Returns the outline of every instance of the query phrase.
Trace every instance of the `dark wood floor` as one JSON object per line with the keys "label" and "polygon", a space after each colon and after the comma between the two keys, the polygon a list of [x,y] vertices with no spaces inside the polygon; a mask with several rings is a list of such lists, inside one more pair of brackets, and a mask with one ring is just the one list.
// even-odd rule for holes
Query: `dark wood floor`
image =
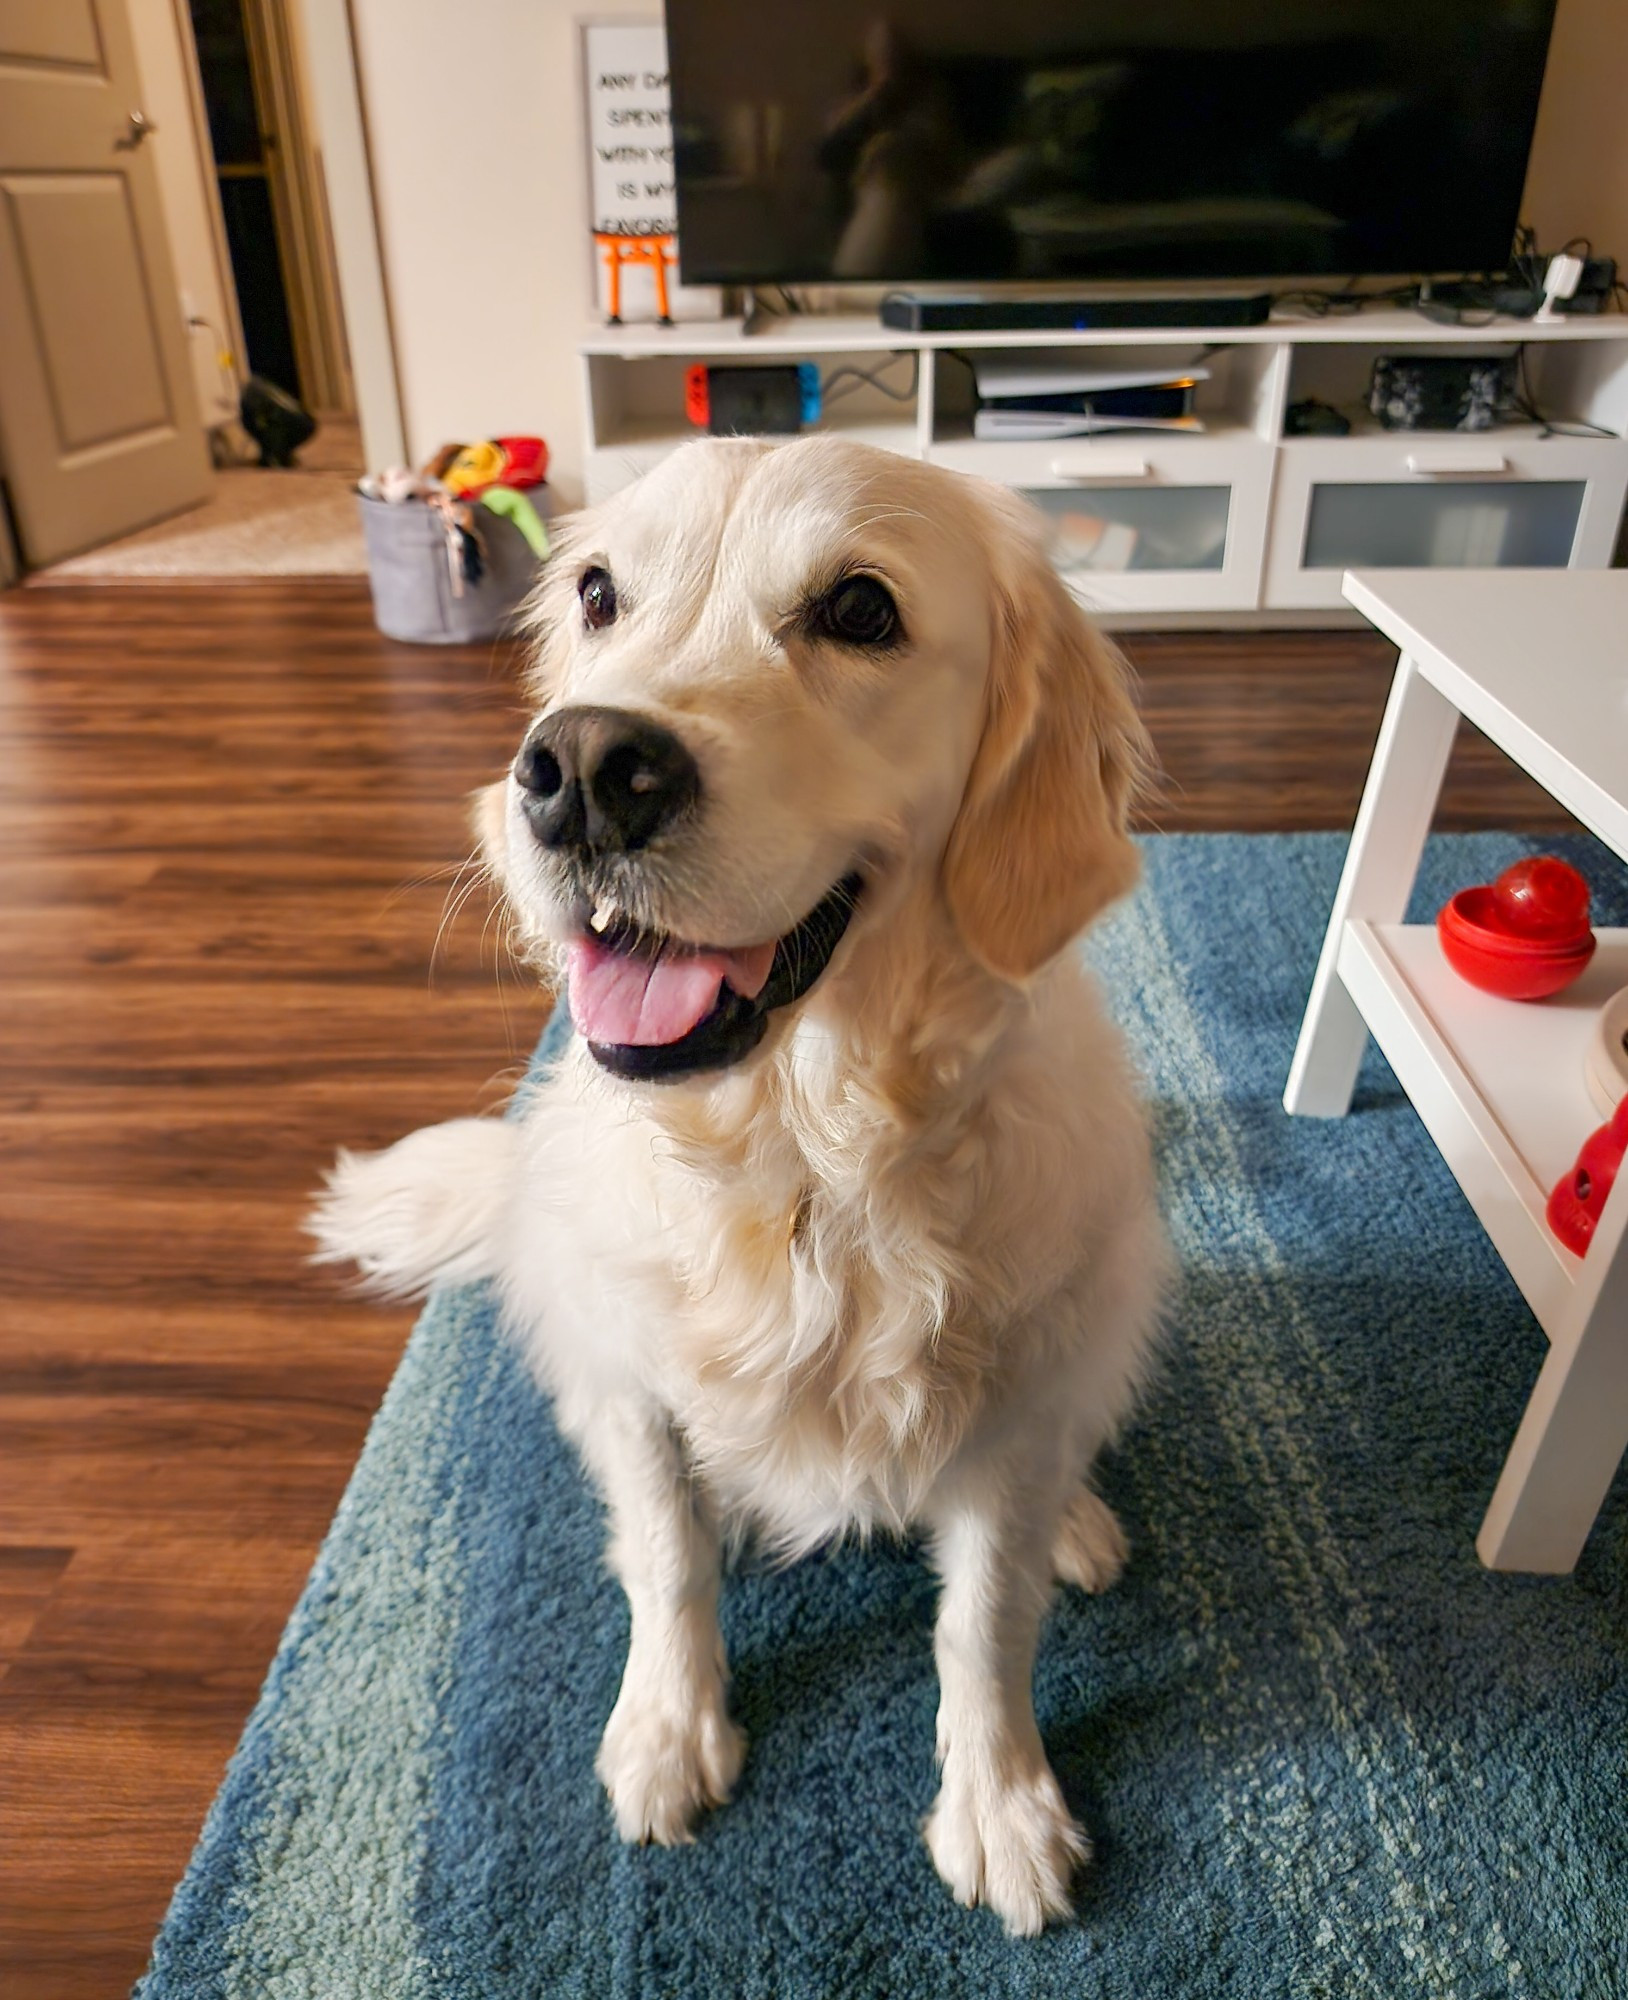
{"label": "dark wood floor", "polygon": [[[380,1144],[413,1125],[493,1102],[518,1072],[546,1011],[541,997],[500,974],[480,898],[442,929],[443,904],[468,843],[463,795],[501,770],[520,729],[510,660],[501,649],[413,650],[378,638],[359,587],[306,585],[22,591],[0,599],[0,1977],[10,2000],[88,2000],[124,1992],[134,1978],[398,1353],[411,1315],[361,1306],[303,1263],[301,1209],[336,1144]],[[1141,637],[1129,642],[1168,777],[1152,821],[1165,830],[1349,826],[1393,660],[1371,636]],[[1454,824],[1552,824],[1553,807],[1483,744],[1457,752],[1443,819]]]}

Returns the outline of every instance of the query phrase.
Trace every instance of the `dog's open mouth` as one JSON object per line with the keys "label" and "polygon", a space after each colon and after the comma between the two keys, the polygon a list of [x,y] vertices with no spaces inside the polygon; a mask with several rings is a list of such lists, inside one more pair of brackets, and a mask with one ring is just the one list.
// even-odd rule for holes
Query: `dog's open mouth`
{"label": "dog's open mouth", "polygon": [[641,929],[615,913],[599,912],[588,932],[568,946],[569,1013],[596,1060],[615,1075],[636,1080],[666,1080],[729,1066],[750,1053],[765,1034],[770,1013],[804,996],[820,977],[845,932],[863,889],[858,873],[845,876],[795,928],[778,939],[739,949],[704,948]]}

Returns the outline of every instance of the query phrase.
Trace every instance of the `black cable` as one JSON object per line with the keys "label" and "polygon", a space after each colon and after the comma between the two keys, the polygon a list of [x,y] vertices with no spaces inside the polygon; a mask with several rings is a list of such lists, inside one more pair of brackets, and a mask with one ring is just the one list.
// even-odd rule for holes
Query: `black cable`
{"label": "black cable", "polygon": [[[1508,268],[1504,273],[1485,273],[1451,282],[1455,298],[1433,298],[1428,279],[1369,292],[1354,285],[1333,289],[1304,288],[1273,295],[1273,310],[1312,319],[1353,315],[1381,305],[1413,309],[1433,323],[1475,329],[1494,323],[1499,317],[1529,317],[1541,307],[1549,258],[1540,250],[1535,229],[1522,222],[1515,231]],[[1591,238],[1574,235],[1559,254],[1577,254],[1589,261],[1594,256]],[[1612,296],[1622,310],[1628,310],[1628,286],[1619,280],[1612,286]],[[1509,294],[1527,293],[1529,302],[1512,305]]]}
{"label": "black cable", "polygon": [[1434,324],[1475,329],[1493,325],[1501,316],[1495,306],[1445,303],[1421,297],[1415,305],[1420,315]]}
{"label": "black cable", "polygon": [[[822,402],[827,405],[868,385],[893,401],[908,402],[915,398],[919,384],[920,350],[898,351],[870,370],[849,365],[838,368],[822,380]],[[902,390],[893,388],[879,378],[899,361],[908,358],[911,363],[910,385]],[[843,387],[833,387],[837,384],[847,384]]]}
{"label": "black cable", "polygon": [[1375,290],[1365,290],[1353,285],[1335,289],[1304,288],[1272,295],[1273,310],[1285,309],[1297,312],[1308,319],[1353,316],[1373,307],[1386,305],[1406,308],[1417,304],[1420,291],[1418,282],[1409,282],[1402,285]]}

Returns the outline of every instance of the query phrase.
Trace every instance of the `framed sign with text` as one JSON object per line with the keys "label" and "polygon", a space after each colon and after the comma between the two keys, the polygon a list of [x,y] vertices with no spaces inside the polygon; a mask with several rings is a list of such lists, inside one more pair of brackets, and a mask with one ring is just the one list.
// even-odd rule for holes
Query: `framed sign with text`
{"label": "framed sign with text", "polygon": [[[610,257],[605,239],[648,240],[676,236],[677,223],[672,122],[669,96],[665,31],[660,21],[596,21],[583,23],[584,100],[589,162],[590,227],[596,239],[596,297],[601,313],[610,311]],[[649,263],[629,262],[618,270],[619,317],[633,321],[657,318],[655,285]],[[683,287],[670,285],[670,311],[676,319],[716,319],[720,314],[721,298],[717,287]]]}

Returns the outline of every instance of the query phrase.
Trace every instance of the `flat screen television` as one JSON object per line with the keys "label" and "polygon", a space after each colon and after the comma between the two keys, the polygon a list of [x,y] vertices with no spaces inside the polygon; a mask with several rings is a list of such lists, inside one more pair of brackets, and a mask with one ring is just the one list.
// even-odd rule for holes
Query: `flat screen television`
{"label": "flat screen television", "polygon": [[1133,281],[1460,273],[1504,269],[1510,257],[1555,0],[890,0],[666,0],[683,278],[707,283]]}

